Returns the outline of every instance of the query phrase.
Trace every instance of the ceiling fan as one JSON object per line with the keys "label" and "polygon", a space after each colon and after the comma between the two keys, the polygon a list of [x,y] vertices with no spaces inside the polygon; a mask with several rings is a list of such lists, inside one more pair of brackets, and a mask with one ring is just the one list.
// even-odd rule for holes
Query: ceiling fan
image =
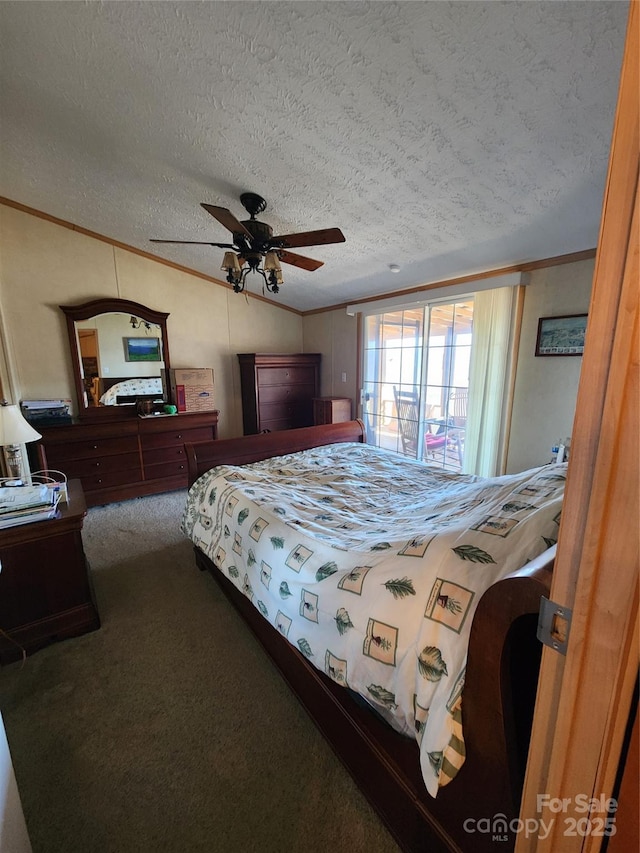
{"label": "ceiling fan", "polygon": [[274,236],[271,226],[256,219],[256,215],[262,213],[267,207],[266,201],[258,194],[247,192],[240,195],[240,201],[249,214],[251,219],[239,221],[228,209],[204,203],[200,205],[233,234],[233,243],[224,243],[201,241],[152,239],[154,243],[183,243],[213,246],[226,249],[221,269],[227,272],[227,280],[236,292],[243,291],[248,272],[257,272],[262,276],[269,291],[277,294],[283,281],[280,261],[312,272],[322,266],[322,262],[288,251],[293,248],[344,242],[345,238],[339,228],[334,228]]}

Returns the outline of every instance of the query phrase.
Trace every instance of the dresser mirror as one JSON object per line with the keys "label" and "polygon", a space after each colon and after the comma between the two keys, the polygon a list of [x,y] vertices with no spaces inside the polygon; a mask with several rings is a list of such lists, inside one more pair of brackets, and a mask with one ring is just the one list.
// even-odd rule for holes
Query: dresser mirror
{"label": "dresser mirror", "polygon": [[80,417],[117,417],[136,410],[148,400],[152,406],[163,402],[161,370],[170,366],[167,330],[167,313],[159,312],[132,301],[120,299],[100,299],[73,306],[60,306],[66,317],[74,376]]}

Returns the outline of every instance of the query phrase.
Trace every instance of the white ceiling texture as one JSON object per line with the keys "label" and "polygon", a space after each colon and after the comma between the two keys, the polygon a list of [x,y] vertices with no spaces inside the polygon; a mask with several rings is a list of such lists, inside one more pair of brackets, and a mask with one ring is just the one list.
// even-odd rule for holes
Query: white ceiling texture
{"label": "white ceiling texture", "polygon": [[[274,301],[306,311],[441,280],[593,248],[597,240],[628,9],[627,2],[314,2],[0,2],[1,65],[0,195],[219,279],[223,249],[205,246],[153,245],[149,237],[229,242],[230,233],[199,206],[203,202],[227,208],[239,219],[249,218],[238,197],[249,190],[266,198],[269,208],[259,216],[278,234],[341,227],[346,243],[294,250],[325,263],[315,273],[284,265],[285,282]],[[249,276],[249,290],[261,294],[261,278]]]}

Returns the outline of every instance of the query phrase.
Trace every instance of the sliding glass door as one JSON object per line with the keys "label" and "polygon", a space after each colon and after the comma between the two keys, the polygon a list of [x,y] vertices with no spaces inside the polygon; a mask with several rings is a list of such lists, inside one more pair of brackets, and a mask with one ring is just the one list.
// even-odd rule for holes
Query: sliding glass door
{"label": "sliding glass door", "polygon": [[370,443],[420,459],[426,459],[448,469],[461,471],[464,459],[473,328],[473,297],[456,302],[440,303],[365,317],[364,328],[363,414]]}

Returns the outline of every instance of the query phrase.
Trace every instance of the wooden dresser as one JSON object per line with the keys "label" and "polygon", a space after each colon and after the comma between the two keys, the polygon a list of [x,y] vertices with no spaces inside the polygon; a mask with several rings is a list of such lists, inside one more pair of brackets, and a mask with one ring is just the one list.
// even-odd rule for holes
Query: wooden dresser
{"label": "wooden dresser", "polygon": [[313,400],[319,393],[321,355],[316,353],[292,354],[253,354],[238,354],[240,364],[244,435],[255,434],[266,430],[275,431],[310,426],[314,423]]}
{"label": "wooden dresser", "polygon": [[43,437],[38,446],[39,466],[44,469],[63,471],[69,479],[76,478],[81,481],[87,505],[91,506],[187,487],[187,467],[184,454],[184,443],[217,440],[218,411],[203,413],[189,413],[167,416],[131,417],[80,422],[69,425],[38,428]]}

